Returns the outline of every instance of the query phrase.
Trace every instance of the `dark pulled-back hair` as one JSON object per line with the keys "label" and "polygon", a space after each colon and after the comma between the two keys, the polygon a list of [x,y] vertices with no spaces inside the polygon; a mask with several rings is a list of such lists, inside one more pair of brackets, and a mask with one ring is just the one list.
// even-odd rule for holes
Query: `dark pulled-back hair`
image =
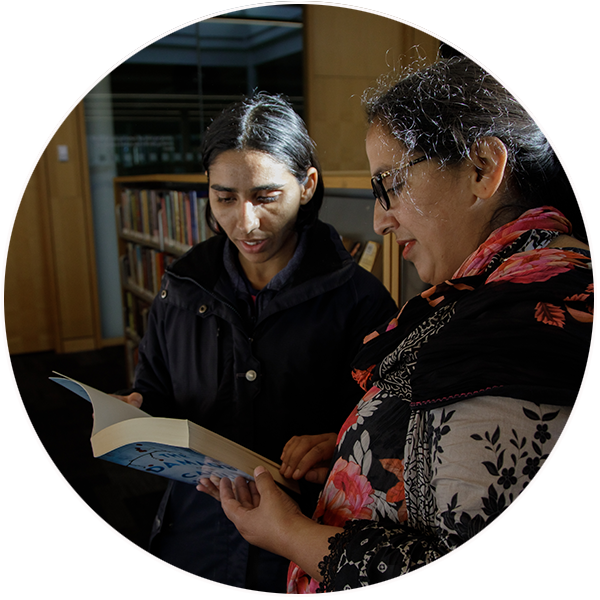
{"label": "dark pulled-back hair", "polygon": [[524,108],[498,81],[471,60],[462,55],[441,59],[431,65],[403,76],[391,84],[385,84],[383,89],[369,91],[363,99],[369,124],[380,123],[411,153],[419,151],[428,157],[438,159],[443,166],[451,167],[470,159],[471,147],[482,137],[495,136],[503,142],[507,150],[507,192],[492,221],[492,226],[496,227],[517,217],[525,211],[538,206],[550,205],[562,211],[573,223],[573,234],[580,239],[586,239],[585,228],[575,196],[567,177],[555,153],[545,136]]}
{"label": "dark pulled-back hair", "polygon": [[[300,207],[295,227],[297,231],[305,230],[315,223],[323,201],[324,191],[321,171],[313,141],[308,134],[305,124],[284,96],[259,92],[227,107],[210,125],[206,130],[201,149],[203,166],[209,174],[210,167],[220,154],[229,150],[252,150],[262,152],[285,165],[300,184],[306,183],[308,168],[315,167],[319,174],[317,187],[310,201]],[[214,232],[221,233],[210,209],[210,203],[207,203],[207,216],[209,225]]]}

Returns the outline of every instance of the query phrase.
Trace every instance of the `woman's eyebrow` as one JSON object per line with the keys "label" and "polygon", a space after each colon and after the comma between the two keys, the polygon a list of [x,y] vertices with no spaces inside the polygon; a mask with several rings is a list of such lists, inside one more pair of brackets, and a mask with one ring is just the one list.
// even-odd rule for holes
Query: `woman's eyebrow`
{"label": "woman's eyebrow", "polygon": [[386,165],[384,166],[379,166],[376,168],[372,170],[372,172],[371,177],[375,177],[393,169],[394,168]]}
{"label": "woman's eyebrow", "polygon": [[271,184],[260,185],[262,186],[257,186],[251,189],[252,192],[265,191],[276,191],[281,189],[285,187],[285,184],[281,183],[282,184],[276,183],[269,183]]}
{"label": "woman's eyebrow", "polygon": [[[258,186],[251,188],[250,192],[273,191],[283,189],[286,184],[270,183],[264,185]],[[211,189],[221,192],[235,193],[238,189],[224,186],[217,184],[211,184]]]}

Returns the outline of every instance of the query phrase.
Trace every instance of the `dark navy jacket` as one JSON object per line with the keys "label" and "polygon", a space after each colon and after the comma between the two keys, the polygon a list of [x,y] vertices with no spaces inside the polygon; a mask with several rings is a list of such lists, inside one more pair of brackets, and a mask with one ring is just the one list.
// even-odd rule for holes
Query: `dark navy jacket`
{"label": "dark navy jacket", "polygon": [[[278,462],[285,443],[294,435],[315,434],[338,430],[363,393],[351,376],[350,365],[365,336],[398,309],[381,283],[352,260],[332,227],[319,222],[307,232],[305,256],[285,286],[275,294],[257,320],[237,298],[223,262],[225,236],[216,236],[192,249],[168,268],[150,313],[147,332],[140,345],[135,387],[144,397],[143,409],[153,415],[186,418]],[[170,484],[156,519],[153,535],[153,551],[167,562],[210,579],[238,586],[284,592],[286,562],[248,546],[225,516],[217,502],[188,484]]]}

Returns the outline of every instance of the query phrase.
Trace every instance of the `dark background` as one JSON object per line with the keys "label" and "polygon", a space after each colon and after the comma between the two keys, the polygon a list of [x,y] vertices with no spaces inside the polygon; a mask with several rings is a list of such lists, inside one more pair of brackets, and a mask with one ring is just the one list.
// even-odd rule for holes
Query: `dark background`
{"label": "dark background", "polygon": [[[79,503],[53,471],[33,437],[21,412],[9,373],[6,357],[2,356],[2,594],[146,594],[148,590],[148,559],[107,529]],[[89,440],[92,426],[92,405],[48,379],[54,370],[104,391],[111,392],[122,388],[125,380],[124,351],[121,346],[98,351],[59,355],[52,352],[12,356],[11,360],[23,402],[40,439],[60,471],[88,505],[127,538],[145,549],[154,515],[167,480],[93,458]]]}

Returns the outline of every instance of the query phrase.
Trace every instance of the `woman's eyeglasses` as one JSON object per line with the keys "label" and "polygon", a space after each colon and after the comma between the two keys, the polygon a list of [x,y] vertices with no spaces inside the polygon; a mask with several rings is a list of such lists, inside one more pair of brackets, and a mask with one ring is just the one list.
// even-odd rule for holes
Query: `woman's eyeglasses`
{"label": "woman's eyeglasses", "polygon": [[390,200],[386,189],[383,183],[383,180],[391,175],[428,159],[425,155],[413,160],[401,167],[383,172],[376,175],[371,178],[371,182],[374,196],[379,202],[383,209],[387,212],[390,208]]}

